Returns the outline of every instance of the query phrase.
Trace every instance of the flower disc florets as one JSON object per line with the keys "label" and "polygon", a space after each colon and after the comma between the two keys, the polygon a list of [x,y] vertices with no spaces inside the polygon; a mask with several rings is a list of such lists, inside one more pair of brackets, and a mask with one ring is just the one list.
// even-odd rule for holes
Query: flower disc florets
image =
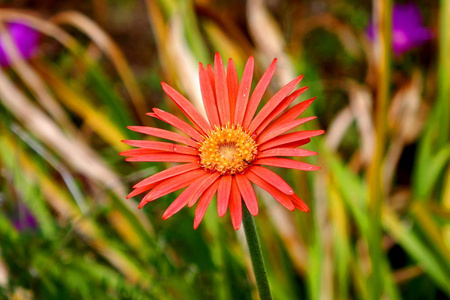
{"label": "flower disc florets", "polygon": [[227,126],[217,127],[208,134],[200,145],[199,149],[200,161],[201,166],[206,170],[219,172],[223,175],[235,174],[243,172],[255,159],[258,152],[257,148],[257,144],[253,138],[238,125],[234,126],[225,125]]}

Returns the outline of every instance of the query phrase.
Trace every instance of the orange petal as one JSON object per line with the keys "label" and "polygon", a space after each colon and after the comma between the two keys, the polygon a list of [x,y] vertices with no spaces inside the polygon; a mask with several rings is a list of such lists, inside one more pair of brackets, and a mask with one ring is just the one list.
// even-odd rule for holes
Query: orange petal
{"label": "orange petal", "polygon": [[191,139],[177,133],[170,131],[162,129],[150,127],[142,126],[128,126],[127,128],[133,131],[141,133],[148,135],[157,137],[185,144],[195,148],[198,148],[198,144],[194,141]]}
{"label": "orange petal", "polygon": [[232,176],[230,175],[226,175],[228,176],[222,176],[220,179],[218,190],[217,200],[218,212],[219,217],[223,217],[225,214],[227,210],[231,191],[232,180]]}
{"label": "orange petal", "polygon": [[291,198],[294,204],[295,208],[300,210],[304,212],[309,212],[309,210],[308,206],[304,203],[302,199],[295,194],[291,196]]}
{"label": "orange petal", "polygon": [[178,153],[183,154],[197,155],[198,153],[197,149],[190,147],[184,146],[171,143],[153,141],[139,140],[122,140],[122,142],[131,146],[139,147],[147,149],[163,151]]}
{"label": "orange petal", "polygon": [[167,209],[164,213],[162,218],[165,220],[169,218],[183,208],[183,207],[192,202],[195,203],[198,198],[209,186],[212,182],[211,183],[211,179],[215,180],[219,176],[213,178],[215,174],[210,174],[206,173],[199,177],[178,196]]}
{"label": "orange petal", "polygon": [[249,170],[249,171],[254,173],[261,178],[262,178],[276,188],[282,192],[288,195],[290,195],[294,194],[294,192],[292,188],[282,177],[270,170],[266,168],[259,166],[253,165]]}
{"label": "orange petal", "polygon": [[[165,152],[160,152],[162,153],[146,154],[140,155],[126,158],[126,161],[133,162],[179,162],[181,163],[186,162],[184,163],[193,162],[198,162],[198,158],[197,156],[182,154],[177,154]],[[132,149],[135,150],[142,150],[140,149]]]}
{"label": "orange petal", "polygon": [[165,122],[171,125],[180,130],[196,141],[203,141],[203,138],[201,134],[189,124],[183,121],[174,115],[172,114],[157,108],[152,109],[157,115],[160,118]]}
{"label": "orange petal", "polygon": [[286,144],[303,140],[316,136],[320,135],[324,133],[324,130],[311,130],[307,131],[302,131],[290,133],[274,138],[260,145],[259,150],[260,151],[280,146]]}
{"label": "orange petal", "polygon": [[204,118],[198,111],[191,102],[187,100],[184,96],[170,86],[163,82],[162,83],[162,88],[166,93],[175,103],[190,121],[197,126],[198,129],[204,134],[205,134],[211,130],[211,128],[207,121]]}
{"label": "orange petal", "polygon": [[212,88],[215,99],[216,99],[216,91],[215,84],[216,86],[215,79],[215,74],[213,69],[211,65],[208,64],[207,67],[207,75],[210,82],[210,84]]}
{"label": "orange petal", "polygon": [[235,176],[235,178],[236,182],[243,199],[250,213],[255,217],[258,213],[258,204],[256,195],[254,189],[246,176],[239,174]]}
{"label": "orange petal", "polygon": [[290,159],[282,158],[277,158],[271,157],[273,158],[265,158],[257,159],[254,163],[254,164],[258,165],[266,165],[270,166],[301,170],[308,171],[313,171],[321,169],[320,167],[306,163]]}
{"label": "orange petal", "polygon": [[152,112],[149,112],[145,114],[149,116],[157,119],[163,121],[159,116]]}
{"label": "orange petal", "polygon": [[225,70],[223,64],[222,59],[218,53],[216,53],[214,63],[215,72],[216,94],[217,104],[219,117],[222,125],[230,123],[230,111],[227,84]]}
{"label": "orange petal", "polygon": [[248,128],[249,125],[259,105],[264,93],[268,86],[274,74],[276,67],[277,59],[275,58],[271,64],[267,69],[256,86],[251,96],[246,109],[243,124],[243,128]]}
{"label": "orange petal", "polygon": [[140,148],[136,149],[131,149],[120,152],[119,155],[124,156],[128,156],[132,157],[133,156],[137,156],[151,154],[164,153],[163,151],[148,149],[143,148]]}
{"label": "orange petal", "polygon": [[275,187],[252,172],[248,172],[244,174],[248,179],[269,193],[281,204],[288,209],[292,211],[296,209],[292,201],[290,196],[281,192],[276,188]]}
{"label": "orange petal", "polygon": [[204,216],[209,205],[212,199],[218,188],[219,184],[219,180],[216,180],[213,184],[209,186],[207,190],[203,193],[198,202],[197,207],[195,212],[194,225],[194,229],[197,229]]}
{"label": "orange petal", "polygon": [[242,221],[242,204],[241,195],[235,179],[235,177],[232,181],[230,200],[230,201],[229,205],[231,218],[234,229],[237,230],[240,228]]}
{"label": "orange petal", "polygon": [[188,204],[189,207],[192,207],[196,202],[201,195],[209,186],[215,182],[220,175],[219,173],[215,172],[202,177],[200,181],[199,179],[198,182],[196,189],[192,194],[192,198],[190,200]]}
{"label": "orange petal", "polygon": [[143,148],[134,148],[136,149],[131,149],[120,152],[119,155],[123,156],[136,157],[142,156],[145,155],[162,154],[171,155],[183,155],[196,156],[199,154],[195,152],[186,153],[174,152],[159,150],[158,150]]}
{"label": "orange petal", "polygon": [[179,211],[185,206],[186,206],[191,198],[191,193],[193,189],[193,188],[190,187],[195,187],[195,182],[192,184],[183,191],[169,206],[164,213],[162,217],[163,220],[166,220]]}
{"label": "orange petal", "polygon": [[282,123],[270,129],[266,129],[262,134],[258,136],[257,143],[261,144],[278,136],[290,130],[307,122],[317,118],[318,117],[314,116],[312,117],[303,118],[284,123]]}
{"label": "orange petal", "polygon": [[264,120],[258,127],[255,131],[258,135],[259,134],[264,131],[264,130],[269,124],[271,122],[290,105],[295,99],[305,91],[307,90],[307,87],[303,87],[295,91],[284,99]]}
{"label": "orange petal", "polygon": [[185,173],[192,170],[198,169],[201,167],[196,163],[187,163],[189,164],[184,164],[176,166],[173,167],[162,171],[155,174],[139,182],[133,186],[133,188],[137,188],[151,184],[156,183],[175,176]]}
{"label": "orange petal", "polygon": [[198,170],[193,170],[174,177],[168,179],[161,182],[157,185],[144,197],[139,205],[139,209],[149,202],[157,199],[163,196],[185,187],[189,185],[195,181],[201,175],[205,174],[204,170],[196,169]]}
{"label": "orange petal", "polygon": [[260,152],[257,157],[258,158],[270,157],[279,156],[293,156],[298,157],[313,156],[319,154],[316,152],[310,151],[305,149],[293,148],[273,148]]}
{"label": "orange petal", "polygon": [[301,75],[296,78],[287,84],[276,93],[262,108],[253,120],[248,128],[250,132],[254,132],[256,129],[273,110],[282,102],[285,97],[289,95],[289,94],[302,79],[304,75]]}
{"label": "orange petal", "polygon": [[239,81],[235,66],[233,61],[231,58],[228,60],[227,69],[227,83],[229,100],[230,112],[230,124],[234,124],[234,118],[236,106],[237,96],[239,88]]}
{"label": "orange petal", "polygon": [[251,92],[251,87],[253,74],[254,64],[254,60],[252,56],[250,56],[246,64],[242,77],[238,92],[236,103],[235,118],[235,124],[242,124],[244,119],[246,109],[249,96]]}
{"label": "orange petal", "polygon": [[309,143],[312,140],[309,138],[305,139],[304,139],[289,143],[288,143],[281,145],[285,148],[294,148],[302,146]]}
{"label": "orange petal", "polygon": [[211,83],[205,70],[202,64],[200,62],[199,75],[200,85],[202,96],[203,102],[207,116],[212,127],[220,125],[220,120],[218,115],[215,97]]}
{"label": "orange petal", "polygon": [[270,123],[270,127],[274,127],[282,123],[289,122],[295,119],[303,113],[311,104],[317,98],[315,97],[310,99],[309,99],[302,102],[294,106],[285,112],[275,121],[271,124]]}
{"label": "orange petal", "polygon": [[156,182],[147,185],[136,188],[131,192],[127,195],[126,199],[128,199],[140,194],[153,188],[157,184]]}

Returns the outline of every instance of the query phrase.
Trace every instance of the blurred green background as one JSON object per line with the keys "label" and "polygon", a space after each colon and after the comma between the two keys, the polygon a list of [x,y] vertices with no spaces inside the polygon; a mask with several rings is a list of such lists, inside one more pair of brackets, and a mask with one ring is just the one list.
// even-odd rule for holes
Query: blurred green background
{"label": "blurred green background", "polygon": [[[242,229],[234,232],[229,216],[219,219],[213,202],[198,230],[192,230],[194,209],[185,209],[163,223],[161,214],[176,196],[168,195],[138,211],[138,199],[124,199],[133,183],[166,167],[159,163],[126,163],[117,153],[128,148],[119,140],[143,137],[126,129],[126,125],[152,125],[145,113],[155,106],[175,112],[175,105],[163,94],[160,83],[165,80],[197,104],[199,99],[198,62],[211,63],[217,50],[225,60],[232,56],[240,74],[249,55],[256,57],[256,80],[275,56],[280,64],[265,99],[297,75],[304,74],[303,84],[310,88],[296,103],[316,95],[318,99],[306,113],[319,117],[303,129],[326,129],[326,135],[316,138],[306,147],[320,153],[307,161],[322,166],[320,171],[310,173],[292,170],[277,170],[311,208],[308,214],[287,211],[266,194],[259,192],[260,213],[256,218],[274,299],[450,299],[450,144],[449,140],[450,62],[450,1],[414,1],[433,37],[415,44],[400,54],[391,51],[389,39],[399,40],[398,32],[390,30],[392,1],[322,0],[307,1],[281,0],[216,1],[212,0],[99,0],[85,1],[28,0],[0,1],[0,34],[2,47],[8,44],[8,23],[21,20],[41,33],[37,53],[29,59],[21,59],[14,47],[10,47],[11,64],[0,69],[0,298],[11,299],[258,299]],[[367,28],[372,20],[379,20],[380,39],[368,39]]]}

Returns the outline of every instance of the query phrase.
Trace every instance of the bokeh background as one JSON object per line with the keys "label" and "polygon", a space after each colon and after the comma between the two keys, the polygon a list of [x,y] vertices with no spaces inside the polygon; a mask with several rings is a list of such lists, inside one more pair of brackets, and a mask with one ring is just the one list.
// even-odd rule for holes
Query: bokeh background
{"label": "bokeh background", "polygon": [[135,182],[166,167],[158,163],[126,163],[117,153],[128,148],[119,141],[143,137],[126,129],[127,124],[162,126],[144,115],[154,106],[176,112],[174,104],[162,93],[161,80],[175,87],[195,103],[199,103],[198,62],[212,63],[215,51],[234,59],[240,75],[249,54],[255,57],[257,79],[273,58],[278,57],[278,67],[265,99],[297,75],[304,74],[303,84],[310,89],[295,102],[318,96],[305,115],[318,115],[318,119],[302,127],[306,129],[325,129],[327,133],[304,147],[320,153],[307,161],[322,166],[322,170],[310,173],[292,170],[278,170],[310,207],[310,213],[289,212],[260,190],[260,213],[256,218],[274,299],[448,299],[450,288],[450,144],[449,140],[450,58],[450,0],[409,2],[340,0],[246,0],[125,0],[60,1],[54,0],[2,0],[0,10],[0,298],[11,299],[258,299],[242,229],[234,232],[228,215],[219,219],[214,201],[197,231],[192,228],[194,209],[185,209],[165,222],[161,214],[176,196],[168,195],[138,211],[138,199],[124,199]]}

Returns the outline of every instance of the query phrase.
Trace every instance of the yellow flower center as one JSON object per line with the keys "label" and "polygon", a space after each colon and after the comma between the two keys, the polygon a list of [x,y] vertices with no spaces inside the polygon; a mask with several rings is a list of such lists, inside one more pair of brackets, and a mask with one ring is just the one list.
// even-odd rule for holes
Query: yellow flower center
{"label": "yellow flower center", "polygon": [[227,126],[217,127],[208,134],[200,145],[199,149],[200,161],[201,166],[205,169],[218,172],[224,175],[234,174],[243,172],[254,160],[258,152],[255,140],[238,125],[236,126],[225,125]]}

